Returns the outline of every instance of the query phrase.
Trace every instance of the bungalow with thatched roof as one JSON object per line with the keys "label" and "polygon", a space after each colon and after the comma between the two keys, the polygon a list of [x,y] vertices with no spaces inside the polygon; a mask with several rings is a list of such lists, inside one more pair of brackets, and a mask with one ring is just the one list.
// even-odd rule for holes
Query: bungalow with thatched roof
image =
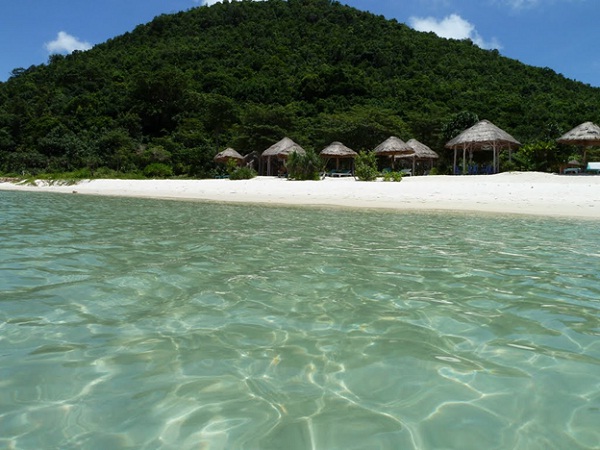
{"label": "bungalow with thatched roof", "polygon": [[299,145],[289,138],[286,137],[281,140],[264,151],[261,156],[263,159],[267,159],[267,174],[268,176],[272,175],[273,168],[273,164],[272,160],[274,159],[276,163],[278,162],[283,167],[282,161],[285,161],[290,153],[296,152],[300,154],[306,154],[305,150]]}
{"label": "bungalow with thatched roof", "polygon": [[217,154],[214,158],[214,161],[220,163],[226,163],[230,160],[236,160],[239,164],[243,161],[244,157],[235,150],[231,148],[228,148]]}
{"label": "bungalow with thatched roof", "polygon": [[394,165],[394,159],[396,156],[407,155],[411,155],[415,153],[414,149],[410,147],[407,143],[403,141],[399,138],[394,136],[391,136],[379,145],[374,149],[374,153],[378,156],[389,156],[392,160],[392,169]]}
{"label": "bungalow with thatched roof", "polygon": [[509,134],[492,123],[486,120],[482,120],[477,123],[448,142],[444,147],[454,149],[454,167],[456,167],[457,159],[457,150],[463,149],[463,166],[462,173],[466,173],[466,152],[469,151],[471,155],[473,151],[482,150],[492,150],[493,154],[493,173],[499,172],[499,153],[504,148],[508,148],[510,152],[512,147],[517,147],[522,144]]}
{"label": "bungalow with thatched roof", "polygon": [[574,128],[557,139],[557,142],[569,145],[574,145],[583,147],[583,162],[586,163],[587,151],[587,147],[596,146],[600,146],[600,127],[592,122],[585,122]]}
{"label": "bungalow with thatched roof", "polygon": [[349,170],[353,173],[353,160],[358,154],[353,150],[343,144],[339,142],[335,141],[323,149],[319,154],[320,156],[328,161],[331,159],[335,159],[336,165],[335,169],[339,171],[340,160],[348,159],[352,159],[352,165]]}
{"label": "bungalow with thatched roof", "polygon": [[415,152],[411,155],[412,154],[401,155],[396,158],[399,158],[412,159],[412,174],[414,175],[416,172],[416,161],[430,161],[430,168],[434,167],[433,166],[433,161],[439,158],[439,155],[429,147],[415,139],[410,139],[407,143]]}

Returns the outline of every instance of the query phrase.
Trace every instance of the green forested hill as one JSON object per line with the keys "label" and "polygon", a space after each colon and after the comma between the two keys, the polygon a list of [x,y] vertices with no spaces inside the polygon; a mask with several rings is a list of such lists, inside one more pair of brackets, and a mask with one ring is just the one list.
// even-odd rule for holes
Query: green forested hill
{"label": "green forested hill", "polygon": [[430,33],[418,33],[405,25],[328,0],[271,0],[263,2],[226,2],[159,18],[83,53],[51,57],[47,65],[15,70],[12,77],[0,86],[0,172],[68,170],[105,167],[115,170],[136,171],[158,161],[172,168],[174,174],[205,175],[211,170],[213,155],[228,145],[243,153],[261,151],[285,136],[317,151],[336,139],[357,150],[371,149],[392,134],[407,140],[413,137],[439,151],[452,130],[457,114],[466,111],[496,123],[524,143],[553,138],[583,121],[600,121],[600,90],[565,78],[548,69],[535,68],[501,56],[497,51],[484,51],[468,41],[445,40]]}

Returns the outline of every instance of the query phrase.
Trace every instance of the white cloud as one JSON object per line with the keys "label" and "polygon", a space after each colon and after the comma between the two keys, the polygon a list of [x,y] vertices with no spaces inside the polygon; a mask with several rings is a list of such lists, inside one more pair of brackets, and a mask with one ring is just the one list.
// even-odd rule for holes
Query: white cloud
{"label": "white cloud", "polygon": [[412,16],[409,20],[410,26],[417,31],[428,32],[433,32],[440,37],[460,40],[469,39],[478,46],[485,49],[499,49],[502,47],[495,38],[488,42],[483,39],[477,31],[474,25],[456,14],[452,14],[440,20],[432,17],[420,18]]}
{"label": "white cloud", "polygon": [[55,54],[56,53],[71,53],[76,50],[88,50],[92,47],[90,43],[84,41],[80,41],[78,38],[74,37],[63,31],[60,31],[57,36],[55,40],[45,43],[45,47],[49,53]]}

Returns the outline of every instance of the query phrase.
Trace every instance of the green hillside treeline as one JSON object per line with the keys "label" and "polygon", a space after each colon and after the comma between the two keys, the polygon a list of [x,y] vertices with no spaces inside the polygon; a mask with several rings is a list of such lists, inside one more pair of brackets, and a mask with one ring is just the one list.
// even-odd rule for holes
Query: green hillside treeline
{"label": "green hillside treeline", "polygon": [[482,50],[469,41],[446,40],[429,33],[418,33],[405,25],[328,0],[230,1],[157,18],[86,52],[52,56],[46,65],[15,70],[8,81],[0,84],[0,171],[6,173],[64,171],[85,168],[135,172],[157,163],[174,175],[208,176],[214,167],[212,157],[228,145],[243,153],[263,150],[287,135],[306,148],[318,151],[336,139],[356,150],[372,149],[392,134],[407,140],[414,137],[440,153],[445,142],[456,132],[458,118],[475,116],[488,119],[524,143],[550,141],[582,121],[600,121],[600,89],[564,78],[547,68],[535,68],[501,56],[497,51]]}

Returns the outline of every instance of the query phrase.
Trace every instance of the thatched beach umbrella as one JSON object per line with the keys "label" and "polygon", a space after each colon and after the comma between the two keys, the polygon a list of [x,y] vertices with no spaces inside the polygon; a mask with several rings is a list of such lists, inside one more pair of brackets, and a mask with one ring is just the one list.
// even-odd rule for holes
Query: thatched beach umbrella
{"label": "thatched beach umbrella", "polygon": [[378,156],[388,156],[392,158],[392,168],[394,164],[394,157],[402,155],[411,155],[415,153],[414,149],[405,142],[399,138],[394,136],[391,136],[386,140],[374,149],[374,153]]}
{"label": "thatched beach umbrella", "polygon": [[322,158],[329,160],[330,159],[336,159],[336,169],[339,169],[339,159],[354,159],[358,154],[353,150],[341,143],[336,141],[332,143],[328,146],[323,149],[319,154]]}
{"label": "thatched beach umbrella", "polygon": [[564,144],[582,146],[583,148],[583,162],[586,162],[587,147],[596,146],[600,146],[600,127],[592,122],[585,122],[574,128],[557,139],[557,142]]}
{"label": "thatched beach umbrella", "polygon": [[415,175],[416,165],[416,161],[430,160],[431,164],[431,167],[433,167],[433,160],[438,159],[439,155],[429,147],[415,139],[411,139],[406,143],[415,151],[411,156],[410,154],[398,156],[400,158],[412,158],[412,174]]}
{"label": "thatched beach umbrella", "polygon": [[214,161],[220,163],[226,163],[230,160],[236,160],[239,164],[245,158],[235,150],[231,148],[228,148],[223,151],[219,153],[214,157]]}
{"label": "thatched beach umbrella", "polygon": [[505,131],[499,128],[492,123],[486,120],[482,120],[449,141],[444,147],[454,149],[454,165],[456,168],[457,152],[458,148],[463,150],[463,174],[466,170],[466,151],[489,150],[493,150],[493,167],[496,174],[499,170],[499,154],[502,149],[508,147],[510,151],[512,147],[517,147],[522,144]]}
{"label": "thatched beach umbrella", "polygon": [[296,152],[299,154],[306,154],[305,150],[299,145],[289,138],[286,137],[281,140],[264,151],[261,156],[267,159],[267,175],[271,175],[271,159],[274,157],[281,160],[285,160],[290,153]]}

